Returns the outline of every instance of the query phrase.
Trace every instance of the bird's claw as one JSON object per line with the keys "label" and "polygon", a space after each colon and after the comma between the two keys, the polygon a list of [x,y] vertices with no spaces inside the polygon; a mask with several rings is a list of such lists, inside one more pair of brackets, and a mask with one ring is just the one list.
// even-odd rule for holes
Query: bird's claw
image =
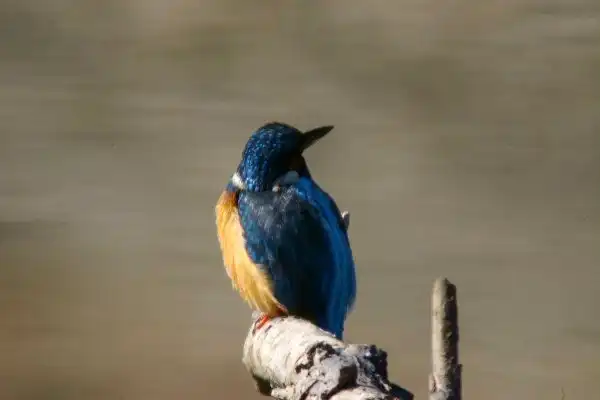
{"label": "bird's claw", "polygon": [[263,327],[266,323],[270,321],[271,319],[270,317],[264,314],[256,321],[255,325],[253,329],[253,333],[254,333]]}

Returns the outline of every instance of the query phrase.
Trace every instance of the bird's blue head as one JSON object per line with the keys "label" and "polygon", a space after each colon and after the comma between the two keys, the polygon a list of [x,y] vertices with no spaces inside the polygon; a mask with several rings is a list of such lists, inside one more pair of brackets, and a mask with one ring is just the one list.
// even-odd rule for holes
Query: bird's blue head
{"label": "bird's blue head", "polygon": [[255,192],[272,190],[274,186],[282,177],[291,172],[295,172],[300,176],[310,176],[305,160],[302,154],[309,147],[332,130],[334,126],[324,126],[303,132],[287,124],[276,122],[272,122],[262,126],[253,133],[249,139],[242,154],[242,158],[235,173],[230,180],[227,187],[229,191],[247,190]]}

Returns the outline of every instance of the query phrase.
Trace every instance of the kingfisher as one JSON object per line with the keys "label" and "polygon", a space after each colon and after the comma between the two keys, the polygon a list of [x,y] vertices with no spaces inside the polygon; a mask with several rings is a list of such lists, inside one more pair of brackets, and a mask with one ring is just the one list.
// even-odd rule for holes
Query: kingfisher
{"label": "kingfisher", "polygon": [[356,295],[356,271],[347,229],[348,223],[332,197],[316,183],[309,170],[303,152],[330,132],[334,126],[322,126],[305,132],[282,122],[269,122],[256,130],[249,138],[242,153],[241,160],[220,196],[215,209],[218,238],[226,271],[234,287],[251,308],[262,313],[254,329],[258,329],[271,319],[291,315],[307,320],[342,340],[346,317],[352,309]]}

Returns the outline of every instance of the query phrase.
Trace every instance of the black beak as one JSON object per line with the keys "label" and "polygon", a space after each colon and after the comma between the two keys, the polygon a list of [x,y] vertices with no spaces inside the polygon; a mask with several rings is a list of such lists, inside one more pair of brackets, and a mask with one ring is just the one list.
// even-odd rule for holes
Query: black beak
{"label": "black beak", "polygon": [[301,147],[301,151],[304,151],[326,135],[335,127],[333,126],[323,126],[304,132],[303,135],[303,139]]}

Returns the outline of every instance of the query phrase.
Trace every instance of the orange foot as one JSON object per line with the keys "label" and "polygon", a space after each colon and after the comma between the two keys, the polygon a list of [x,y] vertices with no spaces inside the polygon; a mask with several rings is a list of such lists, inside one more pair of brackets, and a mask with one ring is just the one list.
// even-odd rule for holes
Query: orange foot
{"label": "orange foot", "polygon": [[254,333],[255,332],[264,326],[267,322],[271,320],[271,319],[272,318],[265,314],[264,313],[255,325],[254,329]]}

